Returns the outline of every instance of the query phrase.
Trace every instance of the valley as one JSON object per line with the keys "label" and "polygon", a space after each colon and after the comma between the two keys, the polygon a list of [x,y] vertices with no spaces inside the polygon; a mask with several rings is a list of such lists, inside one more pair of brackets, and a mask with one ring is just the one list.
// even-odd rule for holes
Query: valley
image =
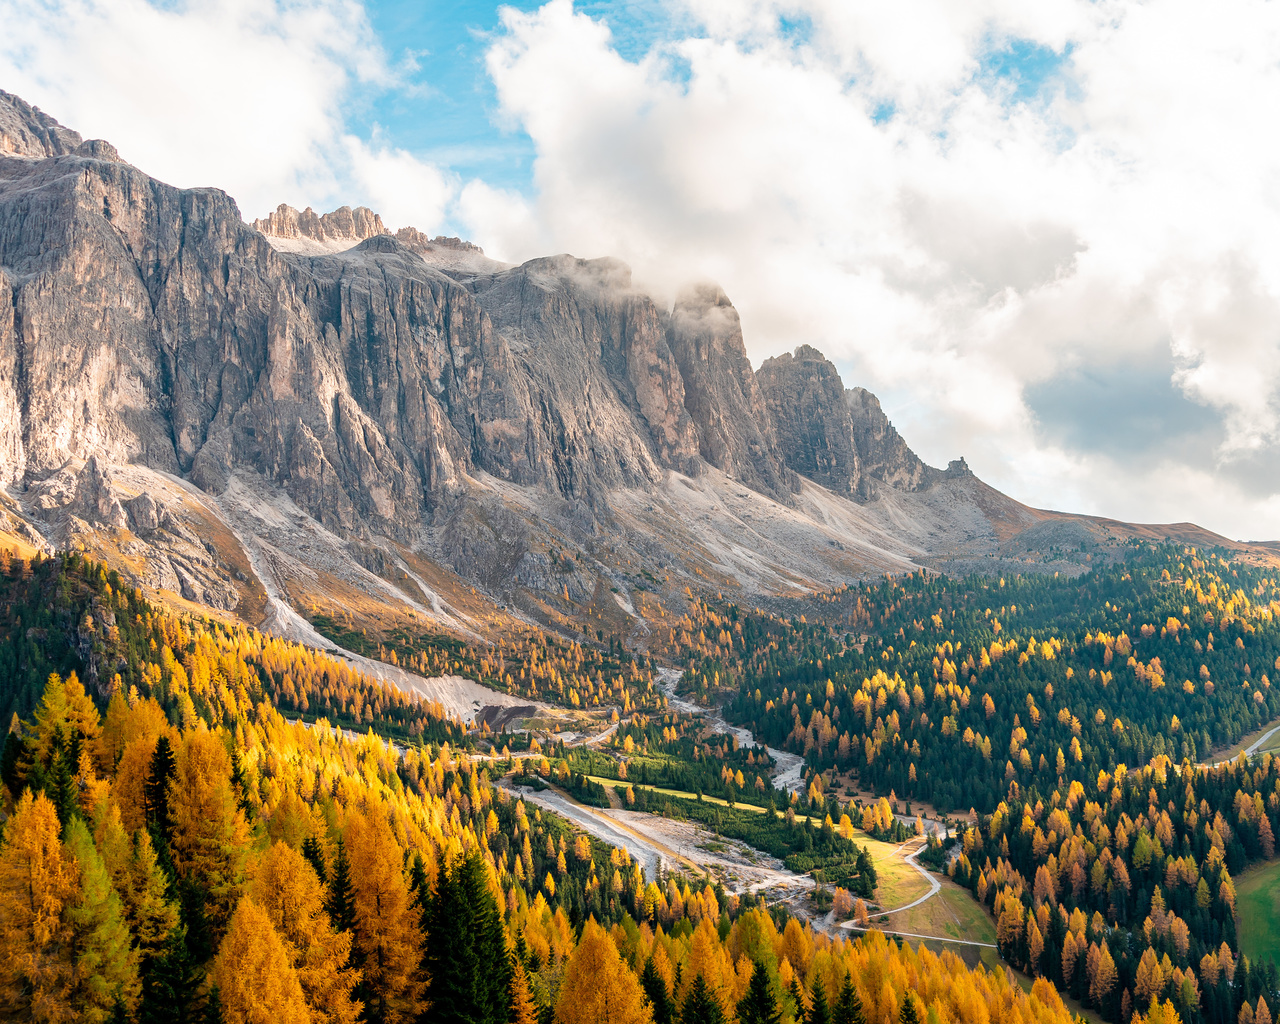
{"label": "valley", "polygon": [[172,188],[9,93],[0,92],[0,713],[7,728],[0,766],[0,1017],[57,1022],[600,1024],[1070,1022],[1078,1009],[1110,1023],[1261,1024],[1280,1003],[1273,918],[1280,793],[1280,548],[1232,541],[1189,523],[1137,524],[1030,507],[986,485],[960,457],[939,470],[918,458],[873,396],[807,343],[753,367],[731,297],[705,281],[655,301],[620,260],[549,256],[510,266],[462,240],[389,229],[374,210],[291,210],[247,223],[224,191]]}

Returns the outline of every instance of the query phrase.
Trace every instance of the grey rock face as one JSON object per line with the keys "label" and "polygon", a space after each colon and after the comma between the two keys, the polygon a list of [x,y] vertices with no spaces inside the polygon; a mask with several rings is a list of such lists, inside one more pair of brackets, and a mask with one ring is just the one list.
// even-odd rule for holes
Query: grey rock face
{"label": "grey rock face", "polygon": [[854,436],[853,420],[845,398],[845,388],[834,365],[810,346],[800,346],[795,351],[765,361],[755,375],[773,421],[787,465],[797,473],[845,496],[864,499],[870,496],[869,479],[864,479]]}
{"label": "grey rock face", "polygon": [[0,90],[0,156],[15,156],[41,159],[75,152],[82,143],[80,134],[63,127],[55,120],[18,97]]}
{"label": "grey rock face", "polygon": [[882,483],[900,490],[915,491],[926,489],[938,480],[942,472],[927,465],[912,451],[884,413],[876,396],[863,388],[857,387],[845,392],[846,403],[850,413],[856,447],[859,453],[863,473]]}
{"label": "grey rock face", "polygon": [[653,485],[669,468],[696,473],[700,455],[746,483],[786,499],[789,479],[744,351],[736,314],[721,292],[699,293],[682,301],[670,319],[632,286],[622,263],[557,257],[490,274],[444,274],[411,251],[365,209],[318,216],[281,207],[264,226],[273,233],[324,239],[368,237],[345,252],[279,253],[241,219],[232,199],[215,189],[179,190],[156,181],[12,98],[0,110],[23,159],[0,159],[0,476],[5,484],[29,488],[72,462],[137,463],[186,478],[217,494],[235,471],[252,471],[282,486],[297,504],[329,528],[355,536],[368,529],[409,541],[473,470],[596,505],[609,488]]}
{"label": "grey rock face", "polygon": [[926,490],[939,480],[970,474],[962,459],[952,463],[945,472],[929,467],[913,452],[886,417],[876,396],[861,388],[845,390],[835,366],[811,346],[800,346],[793,352],[765,361],[756,373],[789,468],[831,490],[863,503],[873,498],[881,485],[908,492]]}
{"label": "grey rock face", "polygon": [[342,241],[353,244],[373,236],[388,233],[379,215],[365,207],[345,207],[319,216],[309,207],[300,212],[285,204],[280,204],[276,211],[264,218],[253,221],[253,228],[265,235],[281,238],[306,238],[317,242]]}
{"label": "grey rock face", "polygon": [[680,372],[667,343],[660,312],[650,298],[631,289],[629,268],[615,260],[582,260],[561,256],[537,260],[503,273],[469,278],[466,283],[520,373],[523,420],[494,422],[504,430],[490,429],[478,462],[485,468],[501,451],[502,432],[515,436],[517,427],[530,439],[521,463],[523,474],[500,474],[520,482],[549,481],[563,497],[594,499],[615,486],[644,486],[660,480],[665,467],[694,472],[698,451],[695,430],[685,406],[686,397]]}
{"label": "grey rock face", "polygon": [[684,382],[686,407],[696,427],[700,456],[732,478],[788,504],[796,484],[795,474],[786,466],[768,410],[747,358],[738,314],[722,290],[713,285],[701,285],[679,295],[668,322],[667,340]]}

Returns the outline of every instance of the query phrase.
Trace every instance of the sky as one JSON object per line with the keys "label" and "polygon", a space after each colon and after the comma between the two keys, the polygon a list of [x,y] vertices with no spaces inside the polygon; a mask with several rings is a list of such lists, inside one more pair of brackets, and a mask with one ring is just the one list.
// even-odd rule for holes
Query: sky
{"label": "sky", "polygon": [[251,219],[284,202],[299,208],[368,205],[393,226],[464,236],[513,263],[553,252],[626,258],[638,284],[664,303],[691,281],[716,280],[739,308],[752,362],[810,343],[831,357],[847,383],[872,389],[910,444],[932,465],[963,456],[979,476],[1027,504],[1145,522],[1193,521],[1237,539],[1280,539],[1280,134],[1273,129],[1280,98],[1280,5],[1257,0],[609,0],[497,3],[393,0],[0,0],[0,83],[87,136],[110,139],[128,161],[177,186],[221,186]]}

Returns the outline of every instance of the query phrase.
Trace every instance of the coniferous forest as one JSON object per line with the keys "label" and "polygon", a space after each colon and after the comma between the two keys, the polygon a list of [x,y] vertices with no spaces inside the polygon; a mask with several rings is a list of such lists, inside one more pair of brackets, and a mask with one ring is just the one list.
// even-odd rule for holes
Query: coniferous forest
{"label": "coniferous forest", "polygon": [[[555,774],[537,757],[516,764],[441,710],[369,680],[338,659],[222,622],[171,614],[79,554],[0,564],[0,679],[9,722],[1,766],[6,814],[0,863],[0,1014],[31,1021],[295,1021],[672,1022],[1071,1021],[1063,993],[1112,1022],[1262,1022],[1276,1003],[1276,969],[1239,953],[1234,875],[1273,854],[1280,813],[1280,764],[1268,755],[1203,767],[1196,762],[1277,715],[1270,678],[1280,658],[1280,596],[1269,573],[1203,551],[1136,546],[1123,561],[1075,579],[888,579],[826,595],[795,616],[693,601],[665,638],[690,696],[729,697],[725,712],[771,745],[805,757],[805,797],[774,790],[767,751],[704,735],[657,703],[621,724],[605,753],[561,749]],[[1001,957],[1036,980],[1024,990],[1011,975],[870,933],[837,938],[755,898],[687,877],[646,878],[638,861],[502,787],[506,771],[598,787],[602,777],[637,810],[688,816],[868,897],[877,880],[852,826],[889,840],[906,836],[890,802],[972,813],[945,844],[931,838],[927,854],[994,917]],[[723,805],[661,796],[666,786],[729,797]]]}

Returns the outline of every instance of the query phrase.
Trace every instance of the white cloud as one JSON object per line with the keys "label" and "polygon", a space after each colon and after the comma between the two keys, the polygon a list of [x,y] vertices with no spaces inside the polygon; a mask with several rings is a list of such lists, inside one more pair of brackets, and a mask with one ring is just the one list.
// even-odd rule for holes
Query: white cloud
{"label": "white cloud", "polygon": [[[473,189],[465,215],[483,244],[518,259],[549,249],[624,256],[654,291],[665,294],[692,275],[718,279],[740,308],[754,359],[809,341],[826,351],[856,380],[883,392],[909,439],[937,462],[964,452],[983,475],[1027,500],[1147,520],[1189,518],[1235,534],[1280,535],[1280,487],[1240,480],[1242,457],[1280,456],[1280,139],[1266,127],[1280,100],[1280,8],[1247,0],[1208,5],[1189,0],[1088,0],[854,3],[843,0],[670,0],[695,28],[658,44],[638,62],[621,58],[604,23],[553,0],[530,14],[507,9],[488,62],[504,114],[530,134],[537,152],[534,196],[524,204]],[[1039,419],[1028,395],[1083,367],[1164,366],[1168,398],[1147,390],[1153,417],[1206,406],[1223,428],[1183,457],[1137,450],[1124,460],[1109,447],[1107,409],[1064,445]],[[1061,56],[1045,87],[1020,100],[1016,80],[986,71],[991,55],[1012,43]]]}
{"label": "white cloud", "polygon": [[182,187],[214,185],[234,195],[246,217],[260,216],[282,202],[328,209],[340,204],[378,203],[426,230],[438,225],[449,184],[439,170],[391,147],[364,141],[346,132],[343,109],[355,88],[394,85],[394,78],[362,5],[354,0],[210,0],[206,2],[150,3],[145,0],[0,0],[0,83],[86,136],[108,138],[126,159],[159,178]]}
{"label": "white cloud", "polygon": [[[453,220],[498,258],[522,259],[554,252],[623,256],[659,296],[698,276],[719,280],[740,308],[753,359],[811,342],[836,359],[849,381],[877,390],[910,441],[936,464],[963,453],[981,475],[1027,501],[1148,521],[1194,519],[1235,535],[1280,536],[1280,311],[1280,137],[1268,128],[1280,100],[1280,8],[1253,0],[896,0],[669,0],[671,32],[638,61],[620,57],[606,23],[557,0],[527,14],[505,8],[486,60],[505,122],[531,136],[537,157],[528,194],[457,176],[363,127],[370,93],[401,86],[359,0],[0,0],[0,82],[88,136],[109,138],[129,161],[176,185],[225,187],[251,218],[283,201],[299,206],[372,205],[392,225],[412,223],[429,233]],[[992,56],[1013,42],[1061,58],[1045,85],[1027,96],[990,70]],[[1071,404],[1043,400],[1099,373],[1116,397],[1070,420]]]}

